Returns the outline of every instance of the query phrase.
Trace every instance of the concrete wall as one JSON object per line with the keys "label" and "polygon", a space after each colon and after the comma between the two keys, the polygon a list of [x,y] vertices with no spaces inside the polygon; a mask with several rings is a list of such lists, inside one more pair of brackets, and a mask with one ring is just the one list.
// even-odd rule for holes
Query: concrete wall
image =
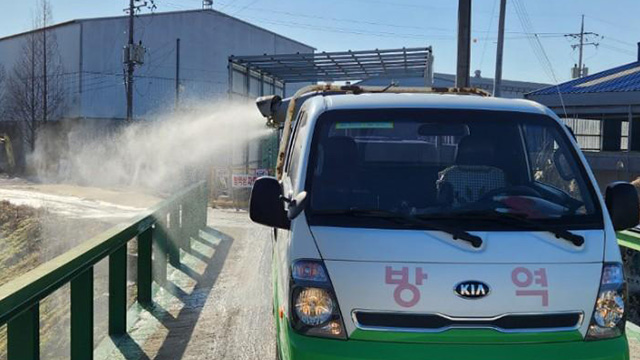
{"label": "concrete wall", "polygon": [[632,181],[640,177],[640,153],[634,152],[584,152],[586,158],[596,177],[601,190],[604,191],[607,185],[615,181]]}

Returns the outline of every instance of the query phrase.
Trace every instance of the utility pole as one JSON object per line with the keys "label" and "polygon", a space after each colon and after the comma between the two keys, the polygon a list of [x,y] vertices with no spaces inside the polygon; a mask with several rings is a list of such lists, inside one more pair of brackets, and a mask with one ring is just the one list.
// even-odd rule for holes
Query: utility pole
{"label": "utility pole", "polygon": [[470,86],[470,56],[471,34],[471,0],[459,0],[458,17],[458,47],[457,56],[456,87],[461,88]]}
{"label": "utility pole", "polygon": [[134,21],[135,13],[134,0],[129,0],[129,21],[128,42],[126,62],[127,68],[126,91],[126,99],[127,103],[126,118],[128,122],[133,121],[133,87],[135,64],[132,53],[134,48]]}
{"label": "utility pole", "polygon": [[42,43],[43,61],[43,87],[42,91],[43,109],[43,123],[46,123],[48,119],[48,86],[47,51],[47,41],[48,11],[48,4],[45,0],[42,4],[43,4],[42,15],[43,37]]}
{"label": "utility pole", "polygon": [[591,36],[596,37],[600,37],[600,34],[592,32],[584,32],[584,22],[585,16],[582,14],[581,29],[579,33],[566,34],[563,36],[575,39],[579,43],[571,45],[572,49],[579,48],[579,61],[576,69],[574,66],[573,75],[574,78],[579,78],[588,75],[588,70],[583,63],[583,50],[585,46],[591,46],[598,47],[599,43],[594,41],[590,41],[587,39]]}
{"label": "utility pole", "polygon": [[499,25],[498,34],[498,40],[496,58],[496,66],[494,80],[494,88],[493,97],[500,97],[501,95],[502,74],[503,62],[504,38],[505,27],[506,9],[506,0],[501,0],[500,9]]}
{"label": "utility pole", "polygon": [[179,109],[180,95],[180,38],[176,38],[176,58],[175,81],[175,107],[177,111]]}
{"label": "utility pole", "polygon": [[[140,0],[129,0],[129,7],[123,11],[128,12],[128,41],[123,53],[123,61],[126,66],[126,79],[125,77],[127,106],[126,113],[126,120],[129,122],[133,120],[133,106],[134,76],[135,66],[144,64],[144,57],[146,50],[142,45],[142,40],[137,44],[134,43],[134,27],[135,13],[143,7],[149,8],[152,12],[156,9],[155,0],[148,0],[144,1]],[[137,6],[137,2],[143,2]]]}
{"label": "utility pole", "polygon": [[[579,69],[583,69],[583,57],[584,37],[584,15],[582,15],[581,26],[581,28],[579,40]],[[582,77],[582,74],[580,74],[580,77]]]}

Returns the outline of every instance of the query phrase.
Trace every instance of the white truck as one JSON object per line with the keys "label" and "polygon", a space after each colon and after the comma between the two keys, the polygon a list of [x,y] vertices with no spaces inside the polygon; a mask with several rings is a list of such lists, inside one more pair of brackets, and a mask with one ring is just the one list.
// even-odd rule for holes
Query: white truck
{"label": "white truck", "polygon": [[585,159],[570,132],[552,111],[535,102],[492,98],[464,90],[369,89],[329,86],[300,91],[289,104],[278,98],[259,99],[260,109],[278,125],[286,114],[279,178],[265,177],[256,180],[251,196],[250,216],[253,221],[274,228],[273,285],[279,359],[629,359],[625,329],[626,286],[615,232],[638,225],[639,207],[636,189],[628,183],[611,183],[603,199]]}

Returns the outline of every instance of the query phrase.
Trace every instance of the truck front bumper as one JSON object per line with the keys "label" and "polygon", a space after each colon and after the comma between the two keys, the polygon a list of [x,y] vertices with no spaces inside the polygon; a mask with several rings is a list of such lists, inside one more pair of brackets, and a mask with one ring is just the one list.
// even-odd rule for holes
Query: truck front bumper
{"label": "truck front bumper", "polygon": [[561,359],[584,360],[629,360],[629,353],[627,340],[624,336],[608,340],[594,341],[578,341],[518,344],[509,343],[501,344],[447,344],[409,343],[359,340],[350,339],[346,341],[303,336],[294,332],[288,325],[284,330],[287,334],[280,334],[281,360],[352,360],[356,359],[367,360],[416,360],[420,359],[439,360],[466,360],[470,359],[479,360],[522,360]]}

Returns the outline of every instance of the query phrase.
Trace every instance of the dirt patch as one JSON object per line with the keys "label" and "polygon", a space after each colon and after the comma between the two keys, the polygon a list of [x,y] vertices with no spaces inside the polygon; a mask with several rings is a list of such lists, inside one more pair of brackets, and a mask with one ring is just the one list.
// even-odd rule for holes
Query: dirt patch
{"label": "dirt patch", "polygon": [[[115,218],[108,219],[68,217],[52,211],[47,206],[37,207],[18,205],[2,200],[0,204],[0,257],[0,286],[36,268],[40,265],[66,252],[70,249],[113,226]],[[70,288],[67,284],[44,299],[40,302],[41,358],[55,360],[69,358],[69,304]],[[108,267],[97,265],[94,269],[94,285],[98,295],[95,305],[98,314],[96,318],[97,340],[101,339],[106,333],[106,317],[99,314],[106,314],[107,305],[102,294],[108,293]],[[1,327],[0,332],[0,360],[6,359],[6,327]],[[130,269],[130,276],[135,276],[135,269]]]}
{"label": "dirt patch", "polygon": [[0,266],[3,270],[0,274],[0,284],[3,284],[17,275],[24,273],[32,269],[40,263],[40,256],[39,256],[42,239],[42,227],[40,221],[44,214],[44,210],[25,206],[17,206],[5,201],[0,201],[0,240],[3,249],[0,253]]}
{"label": "dirt patch", "polygon": [[[6,201],[0,201],[0,245],[3,249],[0,253],[0,286],[35,268],[53,256],[57,255],[57,251],[65,251],[64,247],[49,247],[47,243],[49,230],[52,224],[59,226],[65,223],[65,219],[49,213],[45,210],[22,205],[14,205]],[[43,299],[40,305],[41,317],[41,338],[42,352],[47,359],[61,359],[65,357],[68,347],[62,340],[66,337],[60,335],[69,321],[67,297],[68,293],[68,286]],[[6,358],[6,327],[0,331],[0,359]]]}

